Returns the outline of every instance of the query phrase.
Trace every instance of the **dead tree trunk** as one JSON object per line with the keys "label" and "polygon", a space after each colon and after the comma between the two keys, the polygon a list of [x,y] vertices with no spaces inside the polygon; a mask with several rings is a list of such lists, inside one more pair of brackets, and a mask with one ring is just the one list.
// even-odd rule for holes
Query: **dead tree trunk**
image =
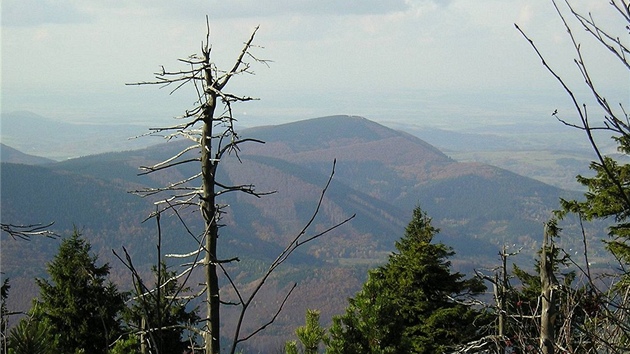
{"label": "dead tree trunk", "polygon": [[554,274],[554,245],[552,237],[554,233],[553,226],[548,223],[545,223],[544,237],[541,254],[540,272],[541,286],[541,313],[540,336],[540,346],[542,354],[553,354],[555,338],[554,327],[556,315],[556,297],[555,290],[557,286],[557,281]]}
{"label": "dead tree trunk", "polygon": [[[257,28],[253,32],[231,68],[225,71],[219,70],[210,60],[209,27],[206,42],[202,44],[202,54],[179,60],[190,66],[189,69],[171,72],[163,68],[156,76],[156,81],[136,83],[132,85],[156,84],[165,86],[174,85],[176,90],[188,83],[192,83],[197,91],[197,105],[183,115],[184,123],[166,128],[152,128],[153,133],[169,132],[167,139],[182,137],[195,142],[170,158],[151,166],[143,166],[143,175],[185,164],[200,162],[201,171],[197,174],[163,187],[142,189],[133,192],[142,196],[169,195],[164,199],[159,199],[155,202],[158,206],[155,217],[166,211],[172,211],[185,226],[187,232],[198,241],[197,249],[185,254],[172,254],[165,257],[187,259],[191,260],[183,263],[186,269],[180,276],[188,278],[194,270],[202,268],[205,284],[193,297],[203,296],[205,309],[199,327],[185,326],[189,330],[203,337],[204,354],[220,354],[220,310],[221,304],[218,271],[222,271],[240,301],[232,304],[241,307],[235,334],[232,340],[230,352],[234,353],[237,345],[257,334],[274,322],[295,286],[286,294],[273,317],[251,333],[243,335],[240,332],[245,313],[273,271],[280,265],[299,247],[317,238],[352,219],[354,215],[335,225],[310,237],[306,233],[320,209],[326,191],[334,173],[334,169],[322,193],[311,218],[263,274],[252,292],[248,295],[241,292],[223,265],[239,258],[221,259],[217,254],[217,247],[221,214],[225,212],[217,201],[217,197],[228,192],[242,192],[258,197],[272,192],[261,193],[256,191],[253,185],[227,185],[217,180],[216,175],[220,161],[231,152],[238,158],[240,144],[247,142],[263,142],[252,138],[240,138],[233,127],[235,119],[232,114],[232,103],[250,101],[251,97],[234,95],[223,90],[231,78],[244,73],[251,73],[249,61],[267,63],[258,59],[250,52]],[[179,213],[182,207],[196,206],[200,208],[204,223],[204,232],[200,235],[194,235],[186,225]],[[194,186],[190,184],[200,179],[200,185]],[[191,155],[192,151],[199,151],[199,155]],[[218,105],[223,110],[217,114]],[[133,269],[128,259],[128,268]]]}
{"label": "dead tree trunk", "polygon": [[504,244],[500,255],[502,263],[501,268],[501,279],[499,283],[498,274],[495,279],[496,279],[494,286],[495,292],[495,297],[498,308],[499,317],[498,320],[498,334],[501,339],[505,333],[505,329],[506,319],[508,315],[508,310],[506,304],[506,300],[508,284],[507,269],[507,259],[508,255],[506,251],[506,247]]}
{"label": "dead tree trunk", "polygon": [[[203,108],[202,118],[203,122],[201,141],[201,164],[203,187],[201,205],[202,214],[205,222],[205,247],[206,251],[203,263],[205,267],[205,280],[207,285],[206,298],[207,307],[206,318],[208,322],[205,341],[206,345],[206,353],[218,353],[220,349],[220,302],[219,287],[216,264],[217,260],[217,250],[218,228],[217,220],[219,216],[218,210],[215,200],[215,175],[217,166],[212,152],[212,142],[214,119],[214,113],[216,105],[216,96],[215,92],[210,92]],[[212,87],[213,83],[212,73],[209,67],[210,59],[204,51],[204,61],[207,67],[204,71],[204,76],[206,87]]]}
{"label": "dead tree trunk", "polygon": [[[182,257],[190,256],[195,257],[188,272],[192,272],[196,268],[203,268],[205,284],[200,294],[205,293],[206,312],[202,317],[203,326],[198,333],[203,337],[205,353],[210,354],[220,353],[220,298],[217,268],[222,261],[217,257],[218,224],[222,210],[215,200],[218,194],[234,191],[238,191],[258,196],[266,193],[256,193],[252,185],[234,186],[226,186],[216,180],[217,168],[224,154],[231,152],[238,152],[238,144],[250,141],[261,142],[254,139],[240,139],[234,130],[231,103],[254,100],[250,97],[238,96],[222,91],[230,79],[238,74],[249,73],[250,65],[245,59],[266,63],[255,58],[250,51],[257,28],[247,41],[231,69],[227,71],[219,71],[211,60],[211,47],[209,43],[209,31],[200,55],[179,60],[190,66],[190,69],[171,72],[164,70],[156,74],[156,81],[138,83],[134,85],[155,84],[167,86],[174,84],[176,90],[187,83],[192,83],[197,90],[197,106],[186,112],[182,118],[187,119],[186,123],[169,127],[151,129],[156,133],[172,131],[166,138],[170,139],[180,137],[192,140],[194,144],[172,157],[155,165],[142,167],[146,174],[196,161],[200,162],[200,173],[162,188],[151,188],[134,192],[143,196],[150,196],[169,191],[170,196],[155,203],[163,207],[155,213],[160,214],[167,210],[177,212],[178,208],[197,204],[200,208],[204,223],[204,231],[199,240],[198,249]],[[189,187],[190,182],[200,178],[202,184],[198,187]],[[215,112],[219,103],[226,109],[217,116]],[[197,149],[200,154],[192,158],[189,152]],[[200,128],[195,129],[195,124],[202,124]],[[213,131],[216,126],[221,126],[217,131]],[[193,201],[198,196],[199,202]]]}
{"label": "dead tree trunk", "polygon": [[[574,56],[569,63],[575,65],[587,92],[586,96],[568,80],[560,76],[560,72],[551,66],[546,57],[530,37],[519,26],[515,27],[529,43],[542,65],[560,85],[570,100],[576,114],[576,121],[566,120],[556,109],[552,115],[564,125],[582,131],[596,156],[591,165],[595,177],[579,177],[578,181],[588,189],[585,202],[573,200],[562,202],[563,213],[575,213],[587,219],[615,220],[615,225],[611,227],[606,247],[618,262],[623,272],[604,277],[593,279],[588,268],[583,273],[589,283],[589,291],[597,294],[597,305],[603,312],[596,311],[598,316],[596,324],[587,329],[588,345],[602,352],[625,353],[630,351],[628,340],[630,333],[628,321],[630,307],[617,301],[624,298],[623,293],[628,288],[622,285],[629,275],[626,266],[630,257],[628,231],[628,212],[630,208],[630,192],[628,188],[627,161],[605,152],[599,138],[607,134],[617,143],[617,150],[627,156],[630,151],[630,127],[627,106],[627,92],[616,98],[613,91],[602,88],[603,77],[597,77],[594,67],[601,64],[607,72],[617,69],[611,63],[596,55],[607,53],[626,74],[630,68],[630,47],[627,42],[630,25],[630,0],[607,0],[609,12],[603,12],[603,6],[595,14],[588,11],[578,11],[574,4],[579,1],[552,1],[552,3],[574,50]],[[580,32],[586,33],[597,45],[592,47],[588,42],[581,43]],[[604,118],[601,122],[593,121],[593,117]],[[592,100],[597,104],[586,103]]]}

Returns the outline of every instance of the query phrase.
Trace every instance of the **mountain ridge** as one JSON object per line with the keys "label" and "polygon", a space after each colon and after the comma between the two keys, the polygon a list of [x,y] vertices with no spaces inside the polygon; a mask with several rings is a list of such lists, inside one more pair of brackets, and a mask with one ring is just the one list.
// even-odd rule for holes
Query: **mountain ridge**
{"label": "mountain ridge", "polygon": [[132,124],[109,124],[105,121],[89,123],[70,123],[53,120],[29,111],[17,111],[15,112],[1,112],[1,120],[0,141],[24,153],[43,157],[59,161],[72,157],[77,157],[113,151],[120,151],[140,148],[151,145],[142,139],[131,139],[147,128]]}
{"label": "mountain ridge", "polygon": [[[338,159],[334,177],[313,228],[320,230],[354,213],[358,216],[350,223],[302,249],[274,283],[278,292],[291,280],[303,283],[303,295],[311,292],[320,294],[291,305],[277,325],[286,335],[300,324],[306,306],[322,309],[322,321],[326,323],[345,306],[345,299],[359,289],[367,269],[384,261],[402,235],[414,206],[421,205],[442,231],[435,239],[455,248],[457,255],[452,263],[464,271],[493,264],[502,242],[519,243],[524,249],[523,254],[530,258],[539,245],[540,227],[565,191],[489,165],[457,162],[422,140],[360,117],[333,116],[270,127],[244,129],[240,135],[269,141],[264,144],[246,144],[239,153],[241,162],[233,158],[223,161],[217,176],[224,183],[254,183],[260,191],[278,190],[277,194],[261,198],[230,193],[220,202],[231,205],[222,222],[227,226],[221,230],[221,256],[229,257],[247,255],[247,261],[234,266],[240,279],[255,279],[258,270],[299,230],[315,208],[316,202],[331,171],[333,160]],[[56,212],[73,213],[84,220],[71,220],[66,216],[54,225],[64,235],[76,222],[102,259],[111,263],[115,280],[120,284],[128,282],[128,276],[111,252],[125,246],[132,254],[138,267],[147,270],[155,259],[155,225],[141,221],[155,209],[151,200],[128,195],[127,190],[164,185],[198,172],[198,164],[138,177],[138,166],[154,163],[172,156],[191,142],[177,141],[141,149],[86,156],[37,167],[5,164],[0,168],[2,189],[11,188],[14,192],[1,194],[3,217],[19,218],[18,223],[50,222]],[[10,277],[21,274],[19,269],[39,270],[54,250],[49,241],[38,241],[27,251],[3,235],[2,259],[9,264],[3,268]],[[190,238],[173,236],[186,234],[175,217],[162,219],[164,238],[163,249],[170,253],[182,252],[192,245]],[[180,213],[195,234],[202,231],[197,209],[191,208]],[[46,186],[47,180],[59,180],[51,194],[36,186]]]}
{"label": "mountain ridge", "polygon": [[27,154],[20,151],[3,143],[0,143],[0,162],[17,163],[32,165],[46,164],[56,162],[55,160],[50,159],[34,155]]}

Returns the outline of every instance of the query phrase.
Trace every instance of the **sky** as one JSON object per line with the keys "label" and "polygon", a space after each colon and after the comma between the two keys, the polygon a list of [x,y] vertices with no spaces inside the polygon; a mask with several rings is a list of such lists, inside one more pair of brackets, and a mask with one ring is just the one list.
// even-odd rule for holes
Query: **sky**
{"label": "sky", "polygon": [[[150,80],[161,65],[172,71],[185,68],[176,60],[197,53],[206,35],[206,15],[209,21],[213,57],[219,68],[229,68],[255,27],[260,26],[254,42],[255,56],[272,61],[268,65],[253,64],[254,75],[242,75],[231,80],[228,90],[235,94],[253,96],[261,99],[234,107],[238,120],[246,126],[266,125],[336,114],[359,115],[377,121],[459,128],[488,124],[504,124],[531,119],[547,119],[555,108],[572,111],[560,86],[542,66],[529,44],[514,27],[515,22],[532,38],[555,69],[581,92],[581,79],[572,59],[576,56],[551,0],[276,0],[183,0],[2,0],[1,7],[1,112],[30,111],[55,120],[88,123],[124,123],[165,125],[192,105],[196,94],[189,88],[174,93],[154,86],[129,86],[124,84]],[[581,31],[578,36],[599,86],[626,105],[630,101],[628,72]],[[592,13],[597,21],[618,34],[628,44],[628,33],[604,0],[574,0],[575,8]]]}

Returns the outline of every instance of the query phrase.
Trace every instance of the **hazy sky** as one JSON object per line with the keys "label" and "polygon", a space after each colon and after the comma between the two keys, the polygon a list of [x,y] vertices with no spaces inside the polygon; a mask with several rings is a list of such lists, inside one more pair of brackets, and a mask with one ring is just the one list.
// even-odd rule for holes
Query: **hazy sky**
{"label": "hazy sky", "polygon": [[[507,122],[520,119],[547,118],[554,108],[566,105],[560,87],[543,68],[532,50],[512,24],[517,23],[534,39],[554,66],[574,84],[580,82],[566,34],[550,0],[282,0],[192,0],[188,1],[160,0],[2,0],[2,111],[28,110],[53,119],[88,122],[134,122],[156,124],[167,122],[192,104],[194,96],[189,90],[170,96],[165,88],[125,86],[125,83],[149,80],[160,65],[173,70],[184,68],[175,60],[198,52],[206,31],[205,15],[209,16],[214,57],[219,67],[229,67],[255,26],[261,25],[254,44],[264,47],[254,50],[258,57],[274,61],[269,66],[254,65],[255,76],[237,76],[230,87],[234,93],[259,97],[260,101],[240,105],[236,109],[245,125],[260,125],[337,114],[361,115],[377,121],[402,121],[423,124],[463,125]],[[628,103],[629,74],[591,41],[584,39],[588,56],[599,83]],[[574,5],[585,12],[592,11],[596,20],[612,28],[628,43],[628,34],[619,25],[605,0],[576,0]]]}

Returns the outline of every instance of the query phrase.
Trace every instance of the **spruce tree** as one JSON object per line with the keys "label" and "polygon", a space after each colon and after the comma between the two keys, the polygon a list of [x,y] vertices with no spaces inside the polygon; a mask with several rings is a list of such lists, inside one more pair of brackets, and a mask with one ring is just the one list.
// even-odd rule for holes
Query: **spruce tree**
{"label": "spruce tree", "polygon": [[6,343],[6,339],[8,334],[8,313],[7,302],[10,286],[8,277],[2,281],[2,285],[0,287],[0,353],[5,354]]}
{"label": "spruce tree", "polygon": [[[320,344],[324,339],[326,330],[319,324],[320,315],[320,311],[308,309],[306,313],[305,325],[297,328],[295,332],[303,348],[302,353],[305,354],[318,354]],[[285,354],[298,354],[298,346],[296,341],[289,341],[285,343]]]}
{"label": "spruce tree", "polygon": [[111,282],[107,281],[110,269],[108,264],[96,266],[97,256],[90,254],[91,246],[76,229],[72,236],[63,240],[55,257],[47,266],[50,280],[37,279],[37,283],[40,288],[40,297],[35,305],[38,309],[37,314],[52,327],[53,333],[58,334],[58,349],[60,353],[107,353],[109,345],[116,340],[120,334],[120,327],[119,314],[124,307],[124,297]]}
{"label": "spruce tree", "polygon": [[[608,249],[619,261],[625,269],[630,263],[630,164],[620,163],[609,157],[603,157],[601,162],[594,162],[590,163],[590,169],[597,174],[593,177],[577,176],[578,181],[589,190],[585,193],[586,201],[573,201],[561,200],[565,212],[576,212],[588,220],[597,219],[614,219],[617,223],[609,228],[610,239],[605,241]],[[625,155],[630,154],[630,134],[615,139],[618,143],[617,149]],[[630,282],[630,272],[624,272],[620,285],[626,287]]]}
{"label": "spruce tree", "polygon": [[447,258],[454,256],[453,250],[442,243],[433,243],[433,237],[440,231],[431,225],[431,219],[417,206],[402,239],[396,243],[397,251],[390,256],[388,263],[371,271],[361,291],[351,299],[344,315],[334,318],[328,343],[328,353],[442,353],[449,347],[472,340],[481,335],[478,329],[482,327],[486,320],[483,313],[459,301],[465,295],[475,295],[485,291],[485,286],[476,278],[466,279],[462,273],[450,271],[451,265]]}
{"label": "spruce tree", "polygon": [[28,316],[22,319],[15,327],[11,329],[8,339],[8,354],[54,354],[59,353],[58,347],[58,339],[60,335],[54,333],[49,321],[37,317],[38,310],[35,307]]}
{"label": "spruce tree", "polygon": [[186,310],[187,301],[180,300],[176,298],[186,289],[182,289],[175,277],[176,273],[168,270],[162,261],[160,271],[154,266],[152,270],[155,277],[155,287],[150,291],[138,283],[136,291],[136,300],[125,312],[124,318],[132,332],[143,332],[144,342],[148,343],[148,347],[153,349],[160,353],[180,353],[190,345],[190,339],[184,338],[185,326],[190,326],[199,319],[194,310]]}

